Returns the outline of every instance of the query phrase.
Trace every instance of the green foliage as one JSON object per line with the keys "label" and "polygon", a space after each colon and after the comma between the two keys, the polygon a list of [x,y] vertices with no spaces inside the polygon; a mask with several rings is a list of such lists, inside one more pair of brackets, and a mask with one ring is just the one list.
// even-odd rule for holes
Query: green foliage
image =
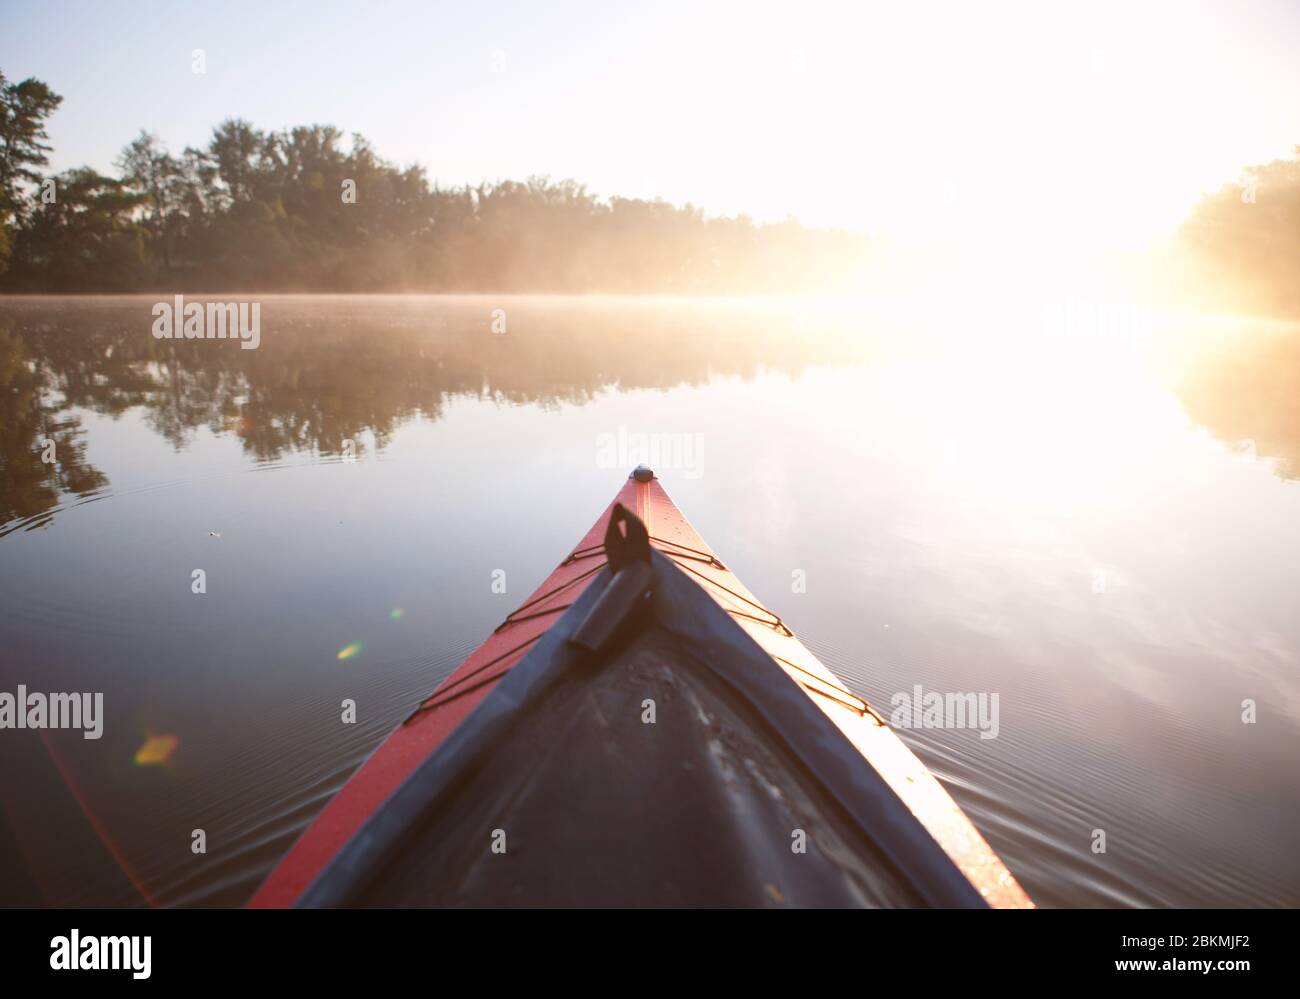
{"label": "green foliage", "polygon": [[[866,246],[858,236],[805,230],[792,223],[757,227],[746,218],[714,219],[689,206],[678,208],[661,201],[598,198],[579,183],[538,177],[447,190],[431,185],[422,167],[399,168],[379,158],[364,137],[319,124],[265,133],[242,119],[219,123],[206,146],[174,156],[151,133],[141,132],[116,159],[121,178],[106,178],[84,168],[58,177],[55,202],[27,197],[15,237],[11,272],[0,278],[0,287],[29,291],[233,290],[330,291],[706,292],[803,290],[833,284],[859,262]],[[23,84],[49,96],[42,108],[58,106],[43,84]]]}
{"label": "green foliage", "polygon": [[135,219],[146,196],[132,191],[125,181],[103,176],[88,168],[78,168],[54,177],[55,198],[33,210],[26,226],[19,230],[8,279],[17,287],[36,287],[51,291],[101,291],[130,290],[139,287],[146,277],[145,258],[145,230]]}
{"label": "green foliage", "polygon": [[27,204],[24,194],[24,185],[38,183],[41,175],[33,168],[46,165],[50,148],[44,142],[48,137],[43,123],[58,107],[63,99],[52,92],[46,84],[31,78],[11,85],[0,71],[0,274],[4,273],[12,247],[14,226],[25,221]]}

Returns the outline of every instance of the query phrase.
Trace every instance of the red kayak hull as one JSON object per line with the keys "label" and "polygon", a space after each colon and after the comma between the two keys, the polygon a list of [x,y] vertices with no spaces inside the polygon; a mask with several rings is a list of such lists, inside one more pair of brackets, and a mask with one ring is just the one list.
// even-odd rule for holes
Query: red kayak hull
{"label": "red kayak hull", "polygon": [[887,782],[992,907],[1031,907],[1031,901],[999,858],[935,778],[872,709],[852,693],[723,565],[670,499],[657,478],[644,482],[629,479],[578,545],[507,621],[470,655],[361,766],[277,866],[248,904],[254,907],[291,907],[358,829],[477,706],[590,583],[603,561],[590,555],[600,551],[611,511],[618,502],[637,514],[648,529],[654,546],[688,572],[726,609],[835,723]]}

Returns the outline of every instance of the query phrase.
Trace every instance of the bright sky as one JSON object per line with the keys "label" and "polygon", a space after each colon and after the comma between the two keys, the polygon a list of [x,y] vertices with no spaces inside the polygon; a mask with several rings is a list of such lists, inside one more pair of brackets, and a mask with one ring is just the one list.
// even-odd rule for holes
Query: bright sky
{"label": "bright sky", "polygon": [[[36,74],[66,98],[50,127],[56,170],[83,163],[108,171],[118,150],[143,127],[159,133],[174,150],[202,142],[224,116],[241,116],[266,129],[319,121],[366,134],[382,156],[399,163],[421,162],[443,185],[545,174],[582,180],[600,194],[658,196],[718,213],[867,229],[900,238],[957,237],[1076,240],[1082,245],[1137,246],[1173,227],[1202,189],[1214,189],[1248,164],[1289,155],[1300,138],[1300,5],[1292,0],[975,3],[707,3],[380,3],[71,3],[3,1],[0,67],[12,81]],[[191,51],[205,49],[207,74],[191,73]]]}

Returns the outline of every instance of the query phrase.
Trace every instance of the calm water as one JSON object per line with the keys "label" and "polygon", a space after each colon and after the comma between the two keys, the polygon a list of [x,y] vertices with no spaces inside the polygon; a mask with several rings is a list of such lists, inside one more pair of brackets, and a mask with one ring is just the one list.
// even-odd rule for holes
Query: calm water
{"label": "calm water", "polygon": [[[853,689],[886,710],[896,690],[991,691],[1000,696],[999,738],[959,730],[904,732],[1041,905],[1300,905],[1300,481],[1300,332],[1289,326],[1160,318],[1140,336],[1036,334],[1032,314],[928,323],[890,308],[743,302],[480,298],[286,298],[263,299],[260,349],[219,341],[158,342],[149,335],[152,299],[0,299],[0,690],[104,691],[104,736],[0,730],[0,891],[4,904],[239,905],[368,752],[565,554],[624,480],[626,467],[609,467],[609,441],[662,433],[683,448],[658,469],[668,490],[727,562]],[[359,723],[339,724],[342,699],[357,700]],[[192,830],[206,831],[207,854],[191,853]],[[496,308],[506,309],[506,334],[490,332]],[[206,572],[207,593],[191,593],[193,570]],[[1257,702],[1257,723],[1241,722],[1246,698]],[[508,593],[491,592],[493,571],[504,570]],[[1094,829],[1106,831],[1106,853],[1091,852]],[[806,593],[791,593],[794,569],[806,573]],[[44,440],[55,440],[57,462],[41,462]]]}

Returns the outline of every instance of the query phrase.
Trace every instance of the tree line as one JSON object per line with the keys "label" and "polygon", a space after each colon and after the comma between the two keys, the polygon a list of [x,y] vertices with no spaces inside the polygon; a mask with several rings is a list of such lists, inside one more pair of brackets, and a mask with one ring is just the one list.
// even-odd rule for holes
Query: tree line
{"label": "tree line", "polygon": [[867,245],[860,234],[804,228],[796,223],[757,224],[746,217],[712,218],[690,205],[594,195],[582,184],[539,177],[447,189],[432,184],[420,165],[401,168],[381,159],[364,137],[321,124],[266,131],[238,118],[217,124],[206,146],[173,154],[157,136],[144,131],[124,147],[110,177],[85,166],[47,177],[49,147],[44,123],[63,99],[35,78],[10,85],[0,73],[0,289],[39,292],[117,292],[151,290],[612,292],[708,293],[815,290],[838,285],[862,264]]}
{"label": "tree line", "polygon": [[1181,229],[1182,240],[1199,269],[1198,277],[1211,285],[1211,298],[1245,311],[1278,316],[1300,316],[1300,147],[1296,147],[1292,158],[1246,168],[1240,182],[1226,185],[1200,201]]}
{"label": "tree line", "polygon": [[[63,99],[36,78],[10,84],[0,71],[0,290],[37,292],[406,291],[454,292],[781,293],[843,289],[870,264],[868,241],[861,234],[804,228],[793,221],[760,225],[745,217],[710,217],[691,205],[596,195],[578,182],[541,177],[450,188],[431,184],[422,166],[400,168],[380,158],[363,136],[320,124],[267,132],[236,118],[218,124],[206,145],[173,154],[157,136],[144,131],[123,148],[111,177],[85,166],[47,177],[49,147],[45,124]],[[1300,315],[1300,148],[1296,158],[1248,168],[1242,181],[1201,200],[1182,227],[1179,250],[1197,266],[1190,295],[1243,311]]]}

